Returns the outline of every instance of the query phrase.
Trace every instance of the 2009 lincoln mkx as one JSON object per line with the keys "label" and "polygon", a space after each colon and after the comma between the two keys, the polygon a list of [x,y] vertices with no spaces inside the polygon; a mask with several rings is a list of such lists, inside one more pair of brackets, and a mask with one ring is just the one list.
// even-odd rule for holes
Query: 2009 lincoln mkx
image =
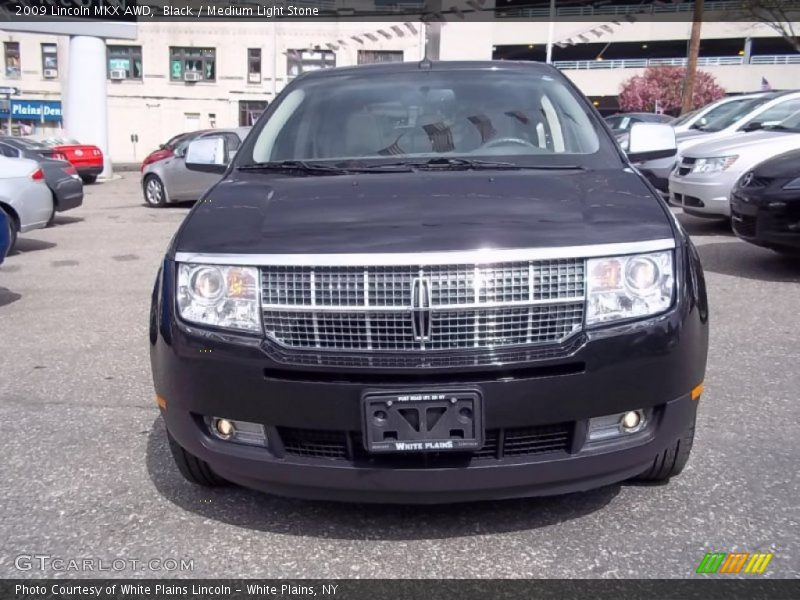
{"label": "2009 lincoln mkx", "polygon": [[153,291],[150,327],[151,360],[155,389],[177,467],[190,482],[209,486],[232,482],[282,495],[347,501],[431,503],[565,493],[631,479],[664,480],[681,472],[690,455],[708,348],[708,310],[704,280],[696,249],[657,193],[629,163],[675,154],[674,132],[664,124],[634,124],[626,157],[590,103],[556,69],[533,63],[422,62],[323,70],[297,77],[268,108],[233,157],[223,136],[194,140],[187,149],[188,168],[225,174],[191,211],[170,243]]}

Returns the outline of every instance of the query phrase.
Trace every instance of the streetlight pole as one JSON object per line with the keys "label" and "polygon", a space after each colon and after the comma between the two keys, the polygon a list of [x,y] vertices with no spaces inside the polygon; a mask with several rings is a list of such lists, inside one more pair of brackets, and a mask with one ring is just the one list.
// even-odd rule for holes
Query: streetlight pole
{"label": "streetlight pole", "polygon": [[556,0],[550,0],[550,13],[548,27],[548,39],[546,47],[546,64],[552,64],[552,55],[554,32],[556,9]]}

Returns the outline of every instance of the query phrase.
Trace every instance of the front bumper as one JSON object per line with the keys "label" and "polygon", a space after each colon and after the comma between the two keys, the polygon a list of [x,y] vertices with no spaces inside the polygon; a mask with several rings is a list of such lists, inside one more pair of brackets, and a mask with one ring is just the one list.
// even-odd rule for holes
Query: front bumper
{"label": "front bumper", "polygon": [[73,164],[77,171],[80,176],[97,176],[101,174],[103,170],[103,166],[102,163],[98,165],[94,164],[90,165],[82,164]]}
{"label": "front bumper", "polygon": [[648,161],[635,165],[645,178],[647,178],[656,189],[665,194],[669,193],[669,177],[676,164],[674,156],[670,158]]}
{"label": "front bumper", "polygon": [[773,194],[768,197],[751,195],[741,191],[735,191],[731,196],[732,228],[737,236],[751,243],[772,249],[785,250],[800,250],[800,204],[795,193]]}
{"label": "front bumper", "polygon": [[391,461],[358,462],[345,459],[276,456],[267,449],[234,444],[212,438],[204,432],[190,412],[169,406],[163,413],[169,433],[193,454],[208,462],[214,471],[227,480],[247,487],[285,496],[312,499],[359,502],[404,503],[436,503],[483,500],[560,494],[587,490],[625,480],[645,471],[665,448],[684,434],[694,419],[697,403],[686,396],[660,406],[655,421],[644,435],[633,434],[631,439],[604,444],[584,444],[577,452],[555,452],[503,460],[493,458],[467,459],[457,464],[436,465],[436,456],[429,466],[420,466],[420,462],[394,467]]}
{"label": "front bumper", "polygon": [[737,173],[722,172],[724,173],[711,175],[699,175],[677,176],[673,173],[669,178],[669,203],[683,208],[686,213],[698,216],[711,217],[730,217],[729,195],[738,175]]}
{"label": "front bumper", "polygon": [[[675,442],[692,422],[697,406],[688,393],[704,379],[708,336],[705,289],[695,250],[689,246],[677,250],[680,283],[674,308],[659,317],[583,332],[570,354],[519,364],[476,368],[359,369],[289,366],[276,362],[257,339],[210,332],[188,326],[177,320],[173,308],[174,263],[167,259],[154,293],[150,330],[151,361],[157,395],[167,402],[162,414],[171,436],[190,453],[206,461],[221,477],[246,486],[295,497],[352,501],[432,503],[555,494],[588,489],[627,479],[647,469],[659,452]],[[361,445],[363,393],[392,389],[431,392],[445,388],[477,388],[482,396],[484,428],[499,437],[526,427],[535,430],[558,426],[569,433],[563,446],[543,452],[516,453],[501,450],[489,455],[368,455]],[[644,431],[607,442],[586,442],[589,418],[643,408],[653,415]],[[263,424],[269,440],[266,448],[241,445],[211,437],[205,419],[214,416]],[[291,451],[288,435],[323,435],[324,450],[317,453]],[[341,453],[331,450],[335,439],[345,445]]]}

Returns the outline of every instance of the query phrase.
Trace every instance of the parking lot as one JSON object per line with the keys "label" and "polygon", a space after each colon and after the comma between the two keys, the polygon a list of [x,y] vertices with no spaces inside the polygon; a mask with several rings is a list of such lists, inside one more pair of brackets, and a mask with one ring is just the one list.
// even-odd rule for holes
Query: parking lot
{"label": "parking lot", "polygon": [[[57,216],[55,227],[20,236],[17,249],[0,268],[0,411],[3,421],[0,541],[0,577],[58,575],[58,570],[17,570],[15,558],[35,554],[67,559],[192,559],[193,570],[170,576],[241,577],[691,577],[706,552],[775,552],[765,577],[800,576],[800,506],[798,394],[800,387],[800,264],[737,240],[726,225],[680,216],[699,249],[707,277],[712,315],[708,372],[693,455],[685,472],[666,486],[618,485],[562,497],[429,507],[343,505],[289,500],[237,488],[208,491],[185,482],[173,465],[152,390],[147,342],[147,319],[153,279],[166,246],[189,207],[148,208],[143,205],[137,173],[127,173],[120,179],[87,187],[83,207]],[[159,577],[167,574],[138,566],[102,575]],[[68,576],[98,576],[96,572],[68,572]]]}

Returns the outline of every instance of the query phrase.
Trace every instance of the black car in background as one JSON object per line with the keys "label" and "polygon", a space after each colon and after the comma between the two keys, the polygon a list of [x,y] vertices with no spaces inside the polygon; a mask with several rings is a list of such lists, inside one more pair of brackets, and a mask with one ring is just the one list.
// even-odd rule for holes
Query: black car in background
{"label": "black car in background", "polygon": [[736,184],[731,194],[732,227],[735,234],[745,241],[774,250],[780,253],[800,256],[800,150],[794,150],[764,161],[743,175]]}
{"label": "black car in background", "polygon": [[53,222],[56,212],[61,212],[73,209],[82,205],[83,199],[83,184],[76,168],[67,161],[57,158],[59,155],[57,151],[43,144],[28,140],[7,136],[0,136],[0,155],[12,158],[25,158],[37,161],[42,169],[45,181],[53,194],[54,204],[54,211],[50,218],[49,225]]}
{"label": "black car in background", "polygon": [[[698,252],[668,209],[631,165],[587,99],[554,67],[528,62],[420,62],[320,70],[296,77],[265,112],[232,158],[223,136],[206,136],[188,144],[186,166],[224,175],[191,210],[167,250],[153,289],[149,336],[154,387],[175,462],[186,479],[205,486],[231,482],[292,496],[365,502],[428,503],[553,494],[584,490],[632,478],[663,482],[683,470],[691,450],[708,346],[708,307]],[[676,153],[672,127],[639,123],[630,130],[629,159],[658,158]]]}

